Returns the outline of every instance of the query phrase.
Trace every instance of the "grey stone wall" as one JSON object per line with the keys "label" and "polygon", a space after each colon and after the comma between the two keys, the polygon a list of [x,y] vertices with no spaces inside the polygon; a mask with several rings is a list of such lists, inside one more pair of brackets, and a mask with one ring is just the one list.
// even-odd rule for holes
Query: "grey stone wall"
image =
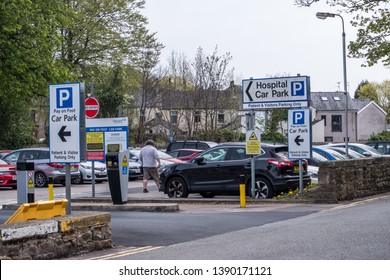
{"label": "grey stone wall", "polygon": [[316,202],[320,202],[337,203],[338,201],[351,200],[390,191],[390,157],[384,156],[385,157],[343,160],[329,161],[321,163],[319,169],[319,186],[311,195]]}
{"label": "grey stone wall", "polygon": [[109,224],[111,217],[110,213],[86,212],[80,214],[68,215],[51,219],[27,221],[26,222],[6,224],[0,225],[0,235],[1,239],[0,248],[0,259],[9,259],[28,260],[35,259],[44,260],[65,258],[71,256],[112,247],[112,233]]}

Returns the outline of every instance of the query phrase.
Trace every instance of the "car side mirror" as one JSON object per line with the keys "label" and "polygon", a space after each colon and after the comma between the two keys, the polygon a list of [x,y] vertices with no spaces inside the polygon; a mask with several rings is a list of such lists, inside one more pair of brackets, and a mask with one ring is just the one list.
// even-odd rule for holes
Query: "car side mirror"
{"label": "car side mirror", "polygon": [[197,157],[193,160],[199,165],[205,162],[205,158],[201,156],[199,157]]}
{"label": "car side mirror", "polygon": [[367,152],[363,152],[363,155],[367,157],[371,157],[371,154]]}

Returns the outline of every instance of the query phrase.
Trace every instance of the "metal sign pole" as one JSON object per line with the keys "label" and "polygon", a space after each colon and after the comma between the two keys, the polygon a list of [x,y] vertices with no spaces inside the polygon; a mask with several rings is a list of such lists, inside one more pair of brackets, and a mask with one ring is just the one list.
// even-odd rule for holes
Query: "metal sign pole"
{"label": "metal sign pole", "polygon": [[96,162],[92,161],[92,197],[95,197],[95,163]]}
{"label": "metal sign pole", "polygon": [[302,159],[299,159],[299,194],[302,195],[303,193],[303,179],[302,164]]}
{"label": "metal sign pole", "polygon": [[66,193],[66,198],[68,201],[66,208],[66,214],[71,214],[71,182],[70,167],[70,163],[66,163],[65,165],[66,171],[65,181]]}
{"label": "metal sign pole", "polygon": [[[251,158],[251,194],[252,198],[255,198],[255,162],[254,155],[252,155]],[[253,130],[254,130],[255,126],[255,114],[253,109],[251,109],[250,114],[250,129]]]}

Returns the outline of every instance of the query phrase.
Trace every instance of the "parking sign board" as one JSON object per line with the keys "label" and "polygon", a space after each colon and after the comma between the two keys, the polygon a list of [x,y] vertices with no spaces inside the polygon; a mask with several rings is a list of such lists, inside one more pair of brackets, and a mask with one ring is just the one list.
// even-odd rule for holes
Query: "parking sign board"
{"label": "parking sign board", "polygon": [[67,84],[49,85],[49,97],[50,101],[49,112],[49,132],[50,162],[71,163],[80,162],[80,83],[69,83]]}
{"label": "parking sign board", "polygon": [[268,79],[251,79],[243,80],[242,83],[243,109],[261,109],[284,108],[288,108],[307,107],[309,98],[309,77],[305,76],[297,76],[295,77],[267,78]]}
{"label": "parking sign board", "polygon": [[294,159],[302,159],[311,158],[311,134],[310,113],[311,113],[309,108],[303,108],[299,109],[290,109],[288,112],[288,142],[289,158]]}

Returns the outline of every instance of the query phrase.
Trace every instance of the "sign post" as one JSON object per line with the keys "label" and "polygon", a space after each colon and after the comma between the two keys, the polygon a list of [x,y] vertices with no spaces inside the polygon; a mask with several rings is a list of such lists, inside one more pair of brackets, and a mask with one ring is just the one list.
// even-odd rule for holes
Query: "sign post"
{"label": "sign post", "polygon": [[311,144],[312,146],[311,131],[311,112],[309,108],[302,108],[300,109],[290,109],[288,113],[288,142],[289,158],[295,159],[299,159],[299,177],[300,175],[299,193],[302,194],[303,193],[302,164],[302,159],[312,158]]}
{"label": "sign post", "polygon": [[85,107],[81,105],[81,88],[80,83],[64,83],[66,84],[49,85],[49,136],[50,162],[57,163],[65,163],[66,174],[65,178],[66,190],[66,197],[69,202],[67,205],[67,214],[71,214],[71,195],[70,186],[71,182],[70,169],[70,163],[79,163],[82,157],[82,153],[80,136],[81,130],[81,113]]}

